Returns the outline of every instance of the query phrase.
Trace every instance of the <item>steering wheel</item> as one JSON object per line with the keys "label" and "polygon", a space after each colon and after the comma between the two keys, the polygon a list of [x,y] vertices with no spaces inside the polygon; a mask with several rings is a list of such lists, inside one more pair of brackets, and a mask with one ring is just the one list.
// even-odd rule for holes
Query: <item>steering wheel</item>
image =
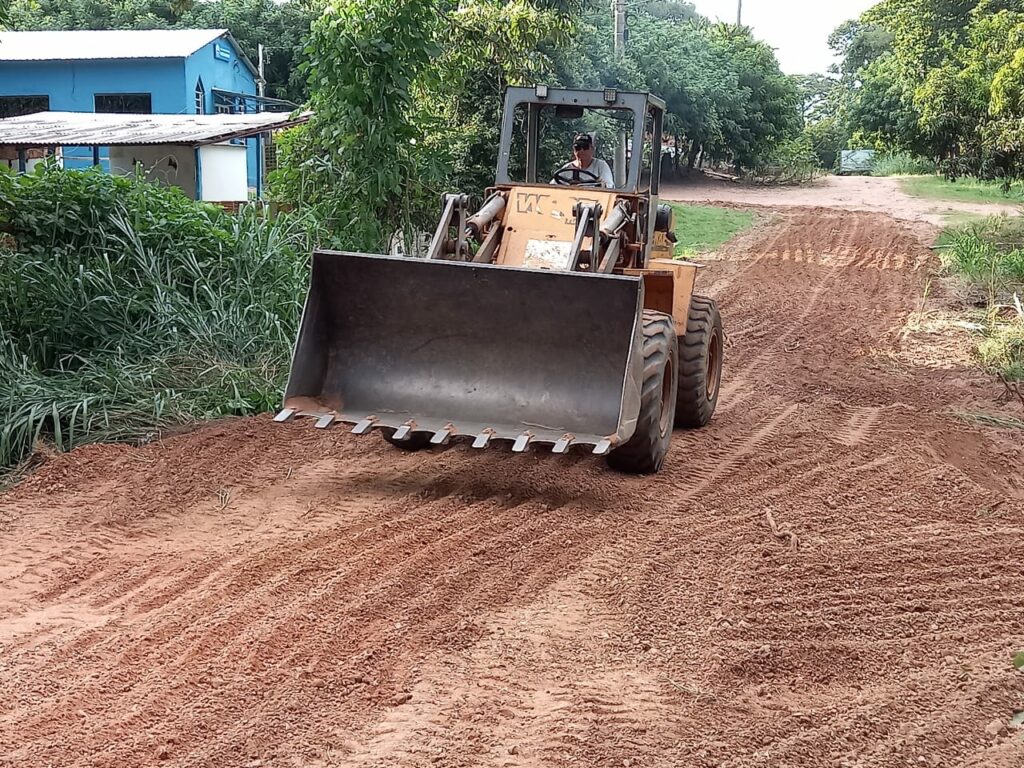
{"label": "steering wheel", "polygon": [[575,186],[582,185],[601,184],[601,180],[600,176],[586,169],[579,168],[570,165],[562,168],[555,172],[553,179],[557,184],[565,186]]}

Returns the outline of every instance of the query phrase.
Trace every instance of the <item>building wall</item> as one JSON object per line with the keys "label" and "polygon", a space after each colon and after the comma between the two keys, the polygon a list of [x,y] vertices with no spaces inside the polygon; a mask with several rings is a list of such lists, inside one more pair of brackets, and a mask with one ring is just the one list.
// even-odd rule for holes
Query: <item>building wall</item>
{"label": "building wall", "polygon": [[[256,79],[247,65],[227,39],[220,39],[211,42],[186,59],[184,72],[185,94],[191,112],[195,113],[195,93],[197,84],[201,80],[205,93],[204,112],[210,114],[215,112],[213,88],[254,95],[257,91]],[[248,186],[255,188],[262,186],[259,176],[259,138],[244,139],[247,150],[247,170]]]}
{"label": "building wall", "polygon": [[98,93],[151,93],[153,112],[175,114],[185,111],[182,96],[184,85],[184,68],[182,59],[138,59],[127,61],[68,61],[0,62],[0,96],[35,95],[50,95],[50,111],[95,112],[94,96]]}
{"label": "building wall", "polygon": [[[250,94],[256,94],[256,80],[238,53],[227,39],[220,39],[211,42],[191,55],[184,63],[184,92],[181,99],[189,105],[189,112],[194,113],[194,98],[196,85],[201,77],[205,92],[205,113],[210,114],[215,112],[212,92],[213,88]],[[218,57],[217,52],[226,58]]]}
{"label": "building wall", "polygon": [[[0,62],[0,96],[49,95],[49,111],[95,112],[95,94],[122,93],[149,93],[153,113],[179,114],[186,110],[181,96],[184,88],[184,61],[180,59],[136,59],[128,60]],[[67,147],[64,152],[66,168],[87,168],[93,164],[93,149],[85,147]],[[109,153],[104,147],[100,154],[100,165],[109,171]]]}
{"label": "building wall", "polygon": [[189,147],[145,145],[141,146],[115,146],[109,148],[110,173],[133,176],[136,172],[136,164],[141,164],[144,177],[149,181],[176,186],[192,199],[196,198],[196,181],[195,150]]}

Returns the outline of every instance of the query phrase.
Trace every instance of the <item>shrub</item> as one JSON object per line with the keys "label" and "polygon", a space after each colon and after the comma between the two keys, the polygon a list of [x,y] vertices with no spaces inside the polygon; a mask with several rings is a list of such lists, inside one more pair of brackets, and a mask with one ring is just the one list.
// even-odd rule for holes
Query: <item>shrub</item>
{"label": "shrub", "polygon": [[64,450],[86,441],[143,437],[168,425],[225,415],[256,413],[276,407],[287,372],[289,354],[301,309],[312,232],[303,218],[284,216],[274,220],[253,205],[233,216],[214,206],[189,200],[177,189],[111,176],[95,170],[68,171],[45,165],[31,175],[0,174],[0,228],[10,236],[0,247],[0,468],[22,459],[42,435]]}
{"label": "shrub", "polygon": [[936,173],[936,165],[932,160],[907,153],[888,153],[876,157],[872,170],[872,175],[881,177],[907,175],[931,175]]}
{"label": "shrub", "polygon": [[971,224],[946,234],[943,260],[947,269],[959,275],[984,292],[987,301],[991,306],[1007,299],[1010,293],[1024,290],[1024,249],[1019,242],[1024,236],[1020,222],[1012,221],[1002,217],[993,217],[982,222]]}
{"label": "shrub", "polygon": [[756,184],[769,184],[782,185],[806,183],[814,179],[818,172],[818,157],[808,138],[804,136],[798,139],[786,141],[778,145],[768,160],[744,177],[745,181]]}
{"label": "shrub", "polygon": [[978,352],[983,365],[990,371],[998,375],[1008,382],[1024,381],[1024,314],[1008,322],[995,320],[989,326],[986,339],[979,345]]}
{"label": "shrub", "polygon": [[[948,270],[964,278],[983,295],[986,306],[984,337],[977,349],[979,359],[986,369],[1003,379],[1009,390],[1012,382],[1024,381],[1024,309],[1021,305],[1021,298],[1024,294],[1024,223],[1016,218],[993,217],[947,233],[944,238],[945,251],[943,259]],[[1019,392],[1019,385],[1015,385],[1013,392]]]}

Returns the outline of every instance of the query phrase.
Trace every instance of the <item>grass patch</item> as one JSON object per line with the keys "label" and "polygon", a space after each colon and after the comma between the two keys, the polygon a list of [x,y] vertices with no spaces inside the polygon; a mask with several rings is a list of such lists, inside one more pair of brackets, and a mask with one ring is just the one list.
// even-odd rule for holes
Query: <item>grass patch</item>
{"label": "grass patch", "polygon": [[974,203],[1024,204],[1024,184],[1018,182],[1013,184],[1008,192],[1004,192],[1001,183],[992,181],[982,181],[975,179],[963,179],[956,182],[951,182],[939,176],[931,175],[907,178],[900,181],[906,194],[925,199]]}
{"label": "grass patch", "polygon": [[[985,340],[978,346],[978,352],[984,366],[998,375],[1010,386],[1012,383],[1024,381],[1024,313],[1015,319],[1009,320],[1000,318],[991,320],[988,324]],[[1020,392],[1015,387],[1014,392]]]}
{"label": "grass patch", "polygon": [[752,228],[755,217],[752,212],[704,206],[673,204],[675,216],[675,232],[677,237],[676,256],[689,257],[713,251],[738,234]]}
{"label": "grass patch", "polygon": [[1024,222],[1012,217],[995,216],[957,228],[948,230],[941,235],[937,244],[944,265],[947,270],[964,278],[972,285],[984,293],[984,297],[990,306],[1008,302],[1014,293],[1024,294]]}
{"label": "grass patch", "polygon": [[1017,419],[1013,417],[989,414],[977,412],[957,411],[953,411],[952,415],[962,421],[973,426],[986,427],[991,427],[1005,429],[1024,429],[1024,420]]}
{"label": "grass patch", "polygon": [[[983,223],[988,217],[983,214],[972,213],[960,211],[942,213],[941,218],[943,226],[948,229],[953,228],[962,228],[970,225]],[[940,235],[939,243],[943,242]]]}
{"label": "grass patch", "polygon": [[1024,381],[1024,309],[1021,298],[1024,294],[1024,223],[1014,217],[992,217],[984,221],[944,232],[938,245],[945,270],[962,279],[969,289],[971,302],[984,308],[984,317],[978,328],[982,338],[976,349],[977,358],[983,367],[1006,383],[1008,395],[1024,401],[1019,382]]}

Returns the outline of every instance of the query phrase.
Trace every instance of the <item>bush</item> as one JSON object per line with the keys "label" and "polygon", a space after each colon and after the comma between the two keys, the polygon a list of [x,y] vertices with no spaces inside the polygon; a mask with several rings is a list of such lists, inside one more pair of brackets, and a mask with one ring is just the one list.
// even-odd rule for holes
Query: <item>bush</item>
{"label": "bush", "polygon": [[1022,223],[1002,217],[993,217],[982,222],[969,225],[946,234],[943,260],[947,269],[965,278],[972,284],[983,291],[988,304],[994,305],[1007,300],[1010,294],[1024,291],[1024,248],[1021,244],[1024,239],[1024,229]]}
{"label": "bush", "polygon": [[756,184],[777,185],[800,184],[813,180],[818,175],[818,158],[809,140],[805,135],[798,139],[786,141],[778,145],[768,160],[759,166],[752,172],[744,176],[745,181]]}
{"label": "bush", "polygon": [[1024,381],[1024,309],[1020,303],[1024,292],[1024,223],[1016,218],[993,217],[982,222],[949,232],[944,237],[945,252],[943,259],[948,270],[964,278],[982,295],[986,308],[983,331],[985,337],[977,349],[979,359],[987,370],[1003,379],[1009,390],[1012,382]]}
{"label": "bush", "polygon": [[47,436],[62,450],[87,441],[144,437],[168,425],[221,416],[262,412],[278,405],[301,308],[311,236],[304,219],[286,216],[273,220],[253,205],[232,216],[217,207],[188,200],[179,190],[92,171],[67,171],[43,165],[31,176],[0,173],[0,229],[8,234],[7,244],[0,244],[0,469],[25,457],[39,437]]}
{"label": "bush", "polygon": [[804,129],[803,136],[808,140],[817,160],[817,164],[820,169],[827,171],[835,170],[838,166],[841,151],[847,146],[849,136],[842,123],[839,119],[833,117],[809,124]]}
{"label": "bush", "polygon": [[983,365],[990,371],[998,375],[1008,382],[1024,381],[1024,313],[1011,321],[994,320],[989,327],[986,339],[979,345],[978,352]]}
{"label": "bush", "polygon": [[889,153],[876,157],[871,175],[881,177],[911,175],[931,175],[936,173],[936,165],[932,160],[907,153]]}

